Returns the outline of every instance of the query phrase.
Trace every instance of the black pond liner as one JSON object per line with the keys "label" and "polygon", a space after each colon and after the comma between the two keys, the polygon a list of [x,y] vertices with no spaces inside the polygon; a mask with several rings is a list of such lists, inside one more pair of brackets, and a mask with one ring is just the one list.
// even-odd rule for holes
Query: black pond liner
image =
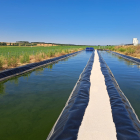
{"label": "black pond liner", "polygon": [[68,100],[65,106],[57,120],[52,129],[49,135],[48,134],[47,140],[76,140],[78,134],[79,128],[83,119],[84,113],[89,101],[90,80],[90,78],[92,67],[94,60],[94,50],[86,66],[80,76],[71,94],[70,95]]}
{"label": "black pond liner", "polygon": [[125,59],[129,60],[136,63],[140,65],[140,59],[129,56],[121,54],[116,52],[110,51],[112,53],[124,58]]}
{"label": "black pond liner", "polygon": [[58,57],[57,57],[50,59],[35,63],[33,63],[22,66],[10,69],[0,72],[0,81],[2,81],[15,76],[20,75],[27,72],[31,71],[35,69],[51,63],[53,63],[61,60],[74,55],[82,51],[77,51],[79,52],[76,52],[65,55]]}
{"label": "black pond liner", "polygon": [[118,140],[140,140],[140,122],[134,110],[128,100],[124,94],[121,90],[111,71],[101,56],[99,52],[98,51],[99,56],[100,66],[101,66],[101,70],[105,78],[105,85],[106,83],[108,93],[110,98],[110,102],[112,110],[113,120],[115,124],[116,127],[117,137]]}

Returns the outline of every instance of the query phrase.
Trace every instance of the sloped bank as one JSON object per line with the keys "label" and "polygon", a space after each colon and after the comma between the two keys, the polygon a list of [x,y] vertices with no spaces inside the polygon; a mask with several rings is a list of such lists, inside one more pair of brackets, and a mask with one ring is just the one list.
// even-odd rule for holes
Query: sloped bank
{"label": "sloped bank", "polygon": [[41,67],[47,64],[53,63],[66,58],[77,54],[78,53],[82,51],[77,51],[79,52],[76,52],[69,54],[58,57],[57,57],[50,59],[35,63],[33,63],[22,66],[10,69],[2,71],[1,73],[0,71],[0,81],[2,81],[12,77],[20,75],[33,70],[37,68]]}
{"label": "sloped bank", "polygon": [[123,58],[131,61],[140,65],[140,59],[129,56],[121,54],[116,52],[110,51],[110,52]]}

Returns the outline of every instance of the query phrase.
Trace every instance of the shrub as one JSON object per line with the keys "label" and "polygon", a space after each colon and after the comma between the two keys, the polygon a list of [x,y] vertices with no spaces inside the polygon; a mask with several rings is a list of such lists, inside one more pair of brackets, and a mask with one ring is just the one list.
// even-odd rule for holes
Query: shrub
{"label": "shrub", "polygon": [[75,48],[74,51],[75,52],[77,52],[79,50]]}
{"label": "shrub", "polygon": [[121,52],[125,52],[127,50],[124,48],[119,48],[118,50]]}
{"label": "shrub", "polygon": [[48,58],[49,57],[52,57],[56,54],[52,51],[51,51],[47,53]]}
{"label": "shrub", "polygon": [[110,50],[115,51],[115,48],[113,47],[111,48],[110,49]]}
{"label": "shrub", "polygon": [[9,57],[7,60],[7,65],[10,66],[11,66],[11,59]]}
{"label": "shrub", "polygon": [[8,66],[13,66],[13,67],[17,66],[18,62],[18,61],[16,57],[11,57],[13,58],[8,58],[7,63]]}
{"label": "shrub", "polygon": [[45,58],[45,54],[43,53],[41,53],[41,56],[44,60]]}
{"label": "shrub", "polygon": [[41,53],[36,53],[35,58],[35,59],[37,62],[42,60],[42,56]]}
{"label": "shrub", "polygon": [[23,63],[28,63],[30,59],[29,54],[26,53],[21,57],[20,62]]}
{"label": "shrub", "polygon": [[12,66],[16,67],[18,63],[18,59],[15,57],[13,57],[12,60]]}
{"label": "shrub", "polygon": [[135,49],[133,48],[127,48],[126,52],[127,54],[131,54],[135,53]]}
{"label": "shrub", "polygon": [[0,68],[2,68],[3,64],[3,59],[4,58],[0,57]]}
{"label": "shrub", "polygon": [[69,50],[67,49],[63,51],[68,54],[69,52]]}

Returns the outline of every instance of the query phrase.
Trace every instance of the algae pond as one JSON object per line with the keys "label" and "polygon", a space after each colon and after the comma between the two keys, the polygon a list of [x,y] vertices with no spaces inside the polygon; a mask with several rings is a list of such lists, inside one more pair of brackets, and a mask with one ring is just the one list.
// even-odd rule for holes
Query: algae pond
{"label": "algae pond", "polygon": [[[20,76],[12,78],[6,81],[0,83],[0,140],[26,140],[45,140],[47,137],[51,129],[63,108],[66,102],[80,75],[87,63],[90,57],[92,52],[83,51],[76,55],[46,66]],[[139,118],[140,118],[140,66],[130,61],[113,54],[109,52],[104,51],[100,51],[101,55],[107,64],[110,68],[116,79],[121,89],[124,93],[130,102]]]}
{"label": "algae pond", "polygon": [[49,65],[45,67],[37,69],[29,73],[16,77],[0,83],[0,140],[45,140],[59,115],[63,108],[80,75],[87,63],[90,57],[92,52],[83,51],[76,55],[65,59],[54,64]]}
{"label": "algae pond", "polygon": [[135,111],[139,118],[140,120],[140,65],[139,65],[121,57],[110,52],[103,51],[99,51],[101,55],[109,67],[118,83],[121,89],[125,95],[128,99]]}

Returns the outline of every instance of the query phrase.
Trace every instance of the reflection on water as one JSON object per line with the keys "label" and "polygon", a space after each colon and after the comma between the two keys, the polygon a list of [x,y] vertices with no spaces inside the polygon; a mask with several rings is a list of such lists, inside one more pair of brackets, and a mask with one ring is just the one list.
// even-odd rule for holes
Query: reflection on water
{"label": "reflection on water", "polygon": [[100,51],[100,53],[107,64],[110,68],[114,75],[121,89],[124,93],[132,105],[135,111],[139,118],[140,118],[140,65],[137,64],[123,58],[109,52],[104,51]]}
{"label": "reflection on water", "polygon": [[12,78],[9,80],[11,83],[18,84],[18,77],[14,77],[16,78]]}
{"label": "reflection on water", "polygon": [[0,85],[0,94],[4,94],[5,92],[5,86],[2,82]]}
{"label": "reflection on water", "polygon": [[137,65],[137,67],[140,71],[140,65]]}
{"label": "reflection on water", "polygon": [[[115,54],[108,52],[104,52],[101,54],[107,54],[112,56],[113,58],[117,58],[119,62],[123,62],[127,65],[129,66],[132,65],[139,65],[137,64],[136,64],[133,62],[126,59],[125,60],[124,62],[124,58],[121,57]],[[116,57],[116,56],[117,56],[118,57]]]}
{"label": "reflection on water", "polygon": [[51,69],[49,70],[53,69],[53,67],[55,64],[56,63],[48,65],[47,64],[46,68]]}
{"label": "reflection on water", "polygon": [[39,68],[35,70],[35,75],[37,75],[43,73],[44,69],[43,67]]}
{"label": "reflection on water", "polygon": [[62,61],[68,61],[69,58],[65,58],[67,59],[63,59]]}
{"label": "reflection on water", "polygon": [[39,68],[31,72],[10,79],[0,83],[0,140],[46,140],[47,136],[59,115],[63,108],[74,86],[78,79],[80,74],[84,68],[91,55],[91,52],[85,52],[83,51],[75,56],[58,62],[53,64],[47,65],[41,68]]}
{"label": "reflection on water", "polygon": [[31,72],[28,73],[26,73],[22,75],[24,79],[27,79],[27,81],[30,76]]}

